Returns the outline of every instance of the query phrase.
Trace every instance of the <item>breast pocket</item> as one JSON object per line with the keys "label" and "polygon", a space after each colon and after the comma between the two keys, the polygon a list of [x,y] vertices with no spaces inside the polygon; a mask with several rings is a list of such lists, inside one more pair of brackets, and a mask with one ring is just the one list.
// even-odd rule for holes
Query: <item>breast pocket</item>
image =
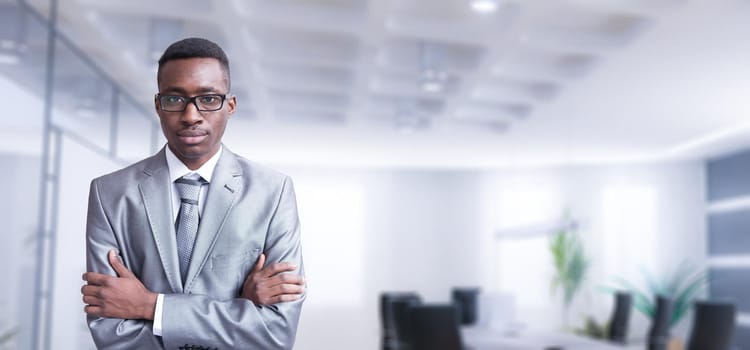
{"label": "breast pocket", "polygon": [[251,250],[238,252],[221,253],[213,255],[211,259],[211,270],[220,278],[232,282],[236,285],[241,285],[244,280],[259,256],[260,252],[260,248],[256,248]]}

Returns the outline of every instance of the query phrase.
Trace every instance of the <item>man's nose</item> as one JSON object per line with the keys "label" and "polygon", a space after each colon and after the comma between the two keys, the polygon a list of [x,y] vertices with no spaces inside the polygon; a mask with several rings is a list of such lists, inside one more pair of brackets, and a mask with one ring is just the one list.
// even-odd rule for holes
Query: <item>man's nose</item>
{"label": "man's nose", "polygon": [[183,123],[191,125],[202,121],[203,117],[201,113],[197,108],[196,104],[191,102],[187,105],[185,109],[181,115],[181,120]]}

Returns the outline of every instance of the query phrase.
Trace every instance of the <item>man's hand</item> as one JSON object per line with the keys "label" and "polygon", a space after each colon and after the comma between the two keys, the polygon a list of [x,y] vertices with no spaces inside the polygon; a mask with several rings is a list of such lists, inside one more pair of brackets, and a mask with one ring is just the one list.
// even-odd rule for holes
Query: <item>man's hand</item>
{"label": "man's hand", "polygon": [[293,271],[297,267],[290,263],[276,263],[264,268],[265,258],[265,254],[261,254],[255,265],[243,284],[241,295],[242,298],[249,299],[257,305],[266,305],[297,300],[304,291],[304,280],[301,276],[294,274],[285,274],[282,272]]}
{"label": "man's hand", "polygon": [[83,310],[87,313],[94,316],[127,319],[140,319],[153,320],[157,294],[148,290],[134,274],[125,267],[115,251],[111,250],[108,255],[109,261],[119,277],[92,272],[83,273],[83,280],[89,283],[82,287],[83,301],[86,305]]}

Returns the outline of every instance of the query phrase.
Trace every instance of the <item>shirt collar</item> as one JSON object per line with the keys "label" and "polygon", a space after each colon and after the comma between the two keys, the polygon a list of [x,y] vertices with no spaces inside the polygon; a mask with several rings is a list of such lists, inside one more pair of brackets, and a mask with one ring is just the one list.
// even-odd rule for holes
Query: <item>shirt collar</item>
{"label": "shirt collar", "polygon": [[190,173],[198,173],[206,182],[210,183],[216,166],[223,151],[223,145],[220,145],[220,149],[205,163],[201,167],[194,171],[189,169],[171,150],[167,145],[165,153],[170,176],[170,181],[172,182]]}

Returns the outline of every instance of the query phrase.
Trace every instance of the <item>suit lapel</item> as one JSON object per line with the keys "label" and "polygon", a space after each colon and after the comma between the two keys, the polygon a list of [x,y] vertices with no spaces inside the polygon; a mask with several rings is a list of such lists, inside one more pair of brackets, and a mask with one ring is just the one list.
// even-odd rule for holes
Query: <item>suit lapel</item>
{"label": "suit lapel", "polygon": [[197,275],[201,271],[231,209],[242,187],[242,174],[241,169],[234,155],[225,147],[217,164],[211,181],[196,238],[186,279],[185,292],[190,291]]}
{"label": "suit lapel", "polygon": [[163,149],[153,157],[144,169],[145,179],[139,183],[139,187],[153,236],[169,285],[174,293],[182,293],[183,287],[180,275],[176,244],[174,224],[172,220],[171,185],[169,178],[169,171]]}

